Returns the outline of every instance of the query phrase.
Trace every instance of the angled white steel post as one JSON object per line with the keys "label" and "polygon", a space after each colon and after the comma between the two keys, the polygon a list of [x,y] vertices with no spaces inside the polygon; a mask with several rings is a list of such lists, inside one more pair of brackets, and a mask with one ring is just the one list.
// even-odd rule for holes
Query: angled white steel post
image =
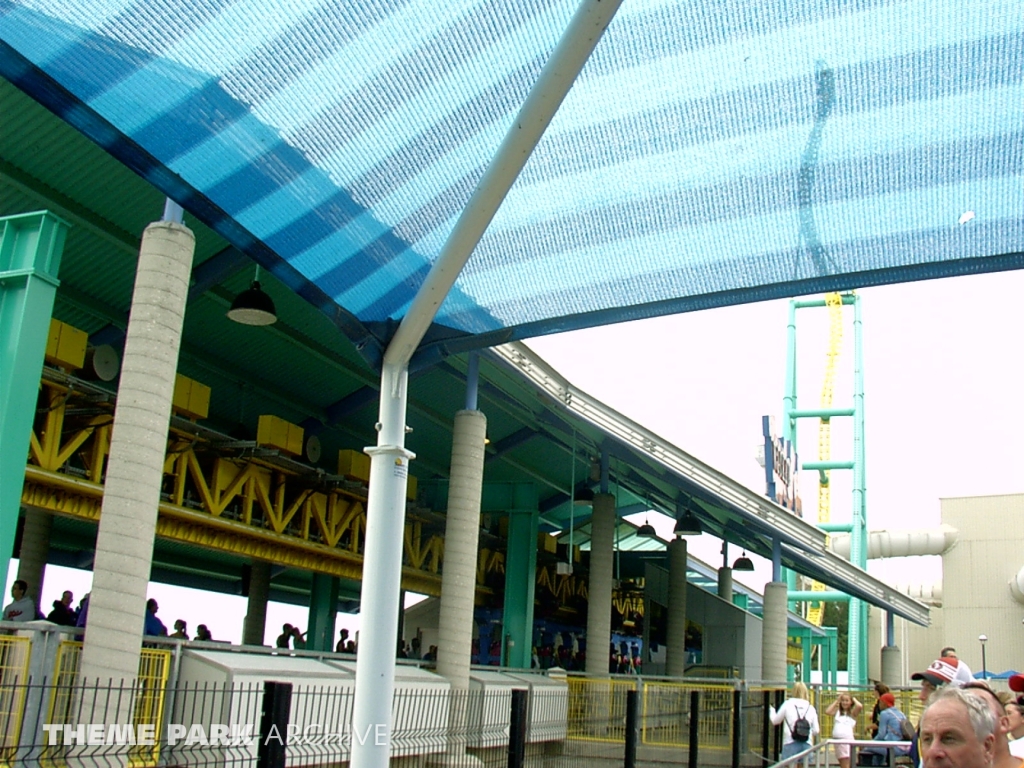
{"label": "angled white steel post", "polygon": [[619,6],[621,0],[583,0],[470,199],[385,353],[382,370],[377,445],[366,449],[371,458],[371,464],[361,599],[362,613],[351,738],[352,768],[383,768],[389,761],[405,507],[408,464],[414,455],[405,448],[408,363],[456,279]]}

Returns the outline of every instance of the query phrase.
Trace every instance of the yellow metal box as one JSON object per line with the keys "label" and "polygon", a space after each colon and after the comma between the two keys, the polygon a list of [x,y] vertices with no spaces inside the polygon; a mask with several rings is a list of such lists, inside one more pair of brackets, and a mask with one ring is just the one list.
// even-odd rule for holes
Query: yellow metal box
{"label": "yellow metal box", "polygon": [[68,369],[80,369],[84,363],[88,339],[88,335],[83,331],[55,319],[51,319],[45,355],[46,360],[49,364]]}
{"label": "yellow metal box", "polygon": [[417,478],[410,473],[407,477],[407,499],[412,500],[416,500],[417,484]]}
{"label": "yellow metal box", "polygon": [[557,538],[546,533],[540,533],[538,536],[538,546],[539,550],[553,554],[557,553]]}
{"label": "yellow metal box", "polygon": [[264,446],[276,448],[292,455],[299,456],[302,452],[304,430],[300,427],[274,415],[264,414],[259,417],[257,433],[257,443]]}
{"label": "yellow metal box", "polygon": [[349,449],[339,450],[338,459],[338,470],[337,474],[344,476],[350,479],[368,483],[370,474],[370,457],[362,452]]}
{"label": "yellow metal box", "polygon": [[211,390],[208,386],[177,373],[172,402],[172,406],[177,413],[191,419],[204,419],[208,417]]}

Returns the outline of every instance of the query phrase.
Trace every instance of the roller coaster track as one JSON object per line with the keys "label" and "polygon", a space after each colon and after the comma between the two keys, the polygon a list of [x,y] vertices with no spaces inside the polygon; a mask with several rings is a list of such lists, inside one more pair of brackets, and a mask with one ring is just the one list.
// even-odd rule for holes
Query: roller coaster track
{"label": "roller coaster track", "polygon": [[[842,346],[842,296],[838,293],[828,293],[825,299],[829,314],[829,338],[825,371],[821,397],[821,409],[831,409],[836,369]],[[831,522],[831,504],[830,470],[819,470],[818,517],[818,524]],[[821,462],[831,461],[831,440],[830,419],[822,418],[819,424],[819,434],[818,457]],[[807,611],[807,620],[817,626],[821,626],[824,612],[824,603],[819,601],[811,603]],[[825,591],[825,586],[818,582],[812,582],[811,591],[820,592]]]}

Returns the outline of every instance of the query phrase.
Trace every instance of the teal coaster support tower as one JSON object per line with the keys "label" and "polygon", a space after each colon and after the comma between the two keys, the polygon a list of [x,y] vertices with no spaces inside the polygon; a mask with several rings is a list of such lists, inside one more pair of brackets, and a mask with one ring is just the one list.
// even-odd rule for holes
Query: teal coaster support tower
{"label": "teal coaster support tower", "polygon": [[[797,400],[797,375],[796,314],[799,309],[826,307],[826,300],[791,300],[787,333],[786,385],[784,399],[783,437],[797,450],[797,419],[808,418],[829,421],[834,418],[853,418],[853,451],[851,460],[801,462],[801,469],[816,470],[820,473],[822,482],[828,482],[827,472],[833,470],[849,470],[853,472],[852,514],[850,523],[822,525],[827,532],[849,531],[851,538],[850,561],[861,568],[866,570],[867,552],[867,526],[864,425],[864,395],[862,341],[862,326],[860,297],[852,293],[842,295],[842,306],[853,306],[854,363],[853,407],[800,409]],[[830,600],[849,599],[848,673],[850,685],[863,685],[867,684],[868,630],[867,605],[863,600],[828,592],[813,593],[816,598]],[[789,599],[791,603],[798,602],[794,597],[808,599],[810,595],[796,591],[795,573],[787,572],[787,579],[790,589]]]}
{"label": "teal coaster support tower", "polygon": [[0,363],[0,576],[6,577],[15,538],[26,464],[55,295],[59,282],[57,277],[69,224],[46,211],[0,218],[0,349],[3,353]]}

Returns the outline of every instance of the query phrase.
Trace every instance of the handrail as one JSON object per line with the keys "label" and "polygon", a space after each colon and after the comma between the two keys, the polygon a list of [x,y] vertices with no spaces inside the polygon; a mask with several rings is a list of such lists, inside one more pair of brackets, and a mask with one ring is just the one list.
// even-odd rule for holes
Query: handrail
{"label": "handrail", "polygon": [[[794,766],[798,763],[810,762],[810,757],[814,755],[814,764],[816,768],[826,768],[830,763],[828,756],[828,748],[833,745],[847,745],[857,749],[866,747],[888,749],[905,748],[909,749],[913,743],[909,741],[890,741],[855,739],[830,739],[822,741],[792,756],[773,765],[772,768],[786,768],[790,766]],[[825,756],[824,763],[822,759],[822,752]],[[851,762],[854,754],[851,754]]]}

